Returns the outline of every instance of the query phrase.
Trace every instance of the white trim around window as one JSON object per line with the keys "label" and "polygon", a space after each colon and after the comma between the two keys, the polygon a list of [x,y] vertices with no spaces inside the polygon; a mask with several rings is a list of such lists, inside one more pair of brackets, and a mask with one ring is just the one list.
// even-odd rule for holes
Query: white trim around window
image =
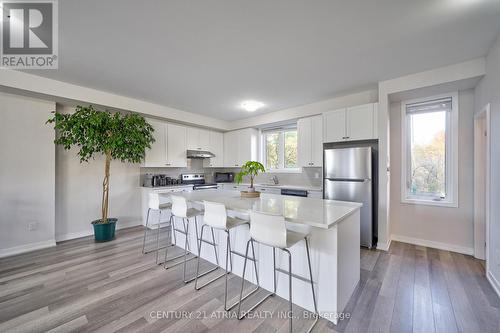
{"label": "white trim around window", "polygon": [[[401,103],[401,203],[449,207],[458,207],[458,142],[459,120],[458,91],[450,93],[403,101]],[[408,106],[433,101],[446,99],[451,97],[451,109],[446,121],[446,141],[445,170],[446,194],[443,199],[436,196],[414,195],[410,193],[410,174],[411,170],[410,155],[410,134],[408,117]]]}

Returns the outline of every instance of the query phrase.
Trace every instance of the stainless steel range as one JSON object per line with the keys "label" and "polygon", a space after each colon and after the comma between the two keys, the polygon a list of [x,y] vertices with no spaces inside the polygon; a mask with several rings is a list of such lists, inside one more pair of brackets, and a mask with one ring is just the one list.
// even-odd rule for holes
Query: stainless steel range
{"label": "stainless steel range", "polygon": [[204,174],[193,173],[191,174],[182,174],[181,177],[182,184],[188,184],[193,185],[193,190],[215,189],[219,188],[218,187],[216,183],[206,183]]}

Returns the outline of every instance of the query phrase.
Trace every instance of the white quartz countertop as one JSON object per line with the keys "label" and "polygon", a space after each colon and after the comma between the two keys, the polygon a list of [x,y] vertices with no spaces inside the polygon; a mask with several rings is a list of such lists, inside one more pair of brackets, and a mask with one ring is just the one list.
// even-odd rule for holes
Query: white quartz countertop
{"label": "white quartz countertop", "polygon": [[228,210],[245,213],[249,213],[253,210],[273,214],[282,214],[287,222],[303,224],[319,228],[328,229],[361,208],[361,203],[348,202],[305,197],[283,196],[275,194],[261,194],[260,198],[241,198],[239,191],[213,190],[207,190],[188,192],[181,192],[175,195],[180,195],[184,197],[189,201],[200,204],[205,200],[224,204]]}
{"label": "white quartz countertop", "polygon": [[[293,185],[280,184],[276,185],[267,183],[257,183],[253,186],[260,187],[272,188],[285,189],[294,189],[312,191],[322,191],[322,187],[321,186]],[[250,186],[250,184],[248,183],[243,183],[239,184],[235,183],[218,183],[218,185],[223,185],[244,186]]]}

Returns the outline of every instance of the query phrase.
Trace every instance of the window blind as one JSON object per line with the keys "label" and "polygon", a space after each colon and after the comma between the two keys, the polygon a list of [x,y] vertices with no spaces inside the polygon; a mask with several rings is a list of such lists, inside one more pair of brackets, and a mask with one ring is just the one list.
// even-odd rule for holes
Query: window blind
{"label": "window blind", "polygon": [[439,112],[444,111],[451,112],[452,108],[452,98],[451,97],[429,101],[418,103],[408,104],[406,107],[406,114],[416,114],[434,112]]}

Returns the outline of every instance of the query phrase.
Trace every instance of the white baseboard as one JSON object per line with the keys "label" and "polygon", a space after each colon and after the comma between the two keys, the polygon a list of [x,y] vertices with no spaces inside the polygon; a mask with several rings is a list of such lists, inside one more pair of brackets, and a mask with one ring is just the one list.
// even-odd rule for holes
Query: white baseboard
{"label": "white baseboard", "polygon": [[499,297],[500,297],[500,284],[498,280],[492,275],[490,271],[489,271],[486,273],[487,279],[488,280]]}
{"label": "white baseboard", "polygon": [[392,239],[389,239],[387,242],[383,243],[380,242],[380,240],[377,244],[377,250],[388,251],[390,247]]}
{"label": "white baseboard", "polygon": [[410,244],[428,247],[442,250],[460,253],[470,255],[474,255],[474,249],[472,248],[464,247],[456,245],[439,242],[422,239],[393,234],[391,237],[392,240]]}
{"label": "white baseboard", "polygon": [[56,241],[54,239],[50,240],[23,245],[4,249],[0,249],[0,258],[2,258],[15,255],[33,251],[48,248],[56,245]]}
{"label": "white baseboard", "polygon": [[[93,234],[93,229],[90,225],[89,229],[77,232],[70,233],[58,235],[57,234],[55,238],[56,242],[58,242],[75,239],[90,236],[94,235]],[[117,223],[116,228],[116,230],[142,225],[142,223],[138,221],[139,222],[132,222],[124,224],[120,223]]]}

